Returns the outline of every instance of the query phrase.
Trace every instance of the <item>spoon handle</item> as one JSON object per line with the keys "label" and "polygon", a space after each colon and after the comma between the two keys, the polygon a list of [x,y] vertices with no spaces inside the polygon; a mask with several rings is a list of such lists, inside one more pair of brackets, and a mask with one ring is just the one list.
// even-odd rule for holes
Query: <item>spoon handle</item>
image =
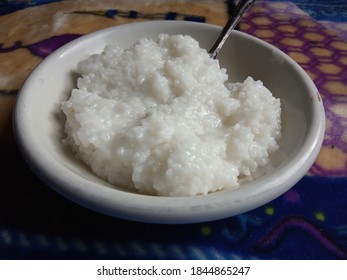
{"label": "spoon handle", "polygon": [[220,35],[217,40],[213,46],[210,50],[209,53],[212,58],[216,58],[220,50],[232,31],[236,26],[238,24],[242,17],[245,13],[252,5],[255,1],[256,0],[240,0],[229,18],[227,23],[224,27]]}

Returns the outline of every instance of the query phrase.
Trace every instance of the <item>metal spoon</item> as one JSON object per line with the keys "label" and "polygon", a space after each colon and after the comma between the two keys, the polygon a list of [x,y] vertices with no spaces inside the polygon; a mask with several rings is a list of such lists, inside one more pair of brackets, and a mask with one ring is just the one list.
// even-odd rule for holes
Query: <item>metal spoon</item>
{"label": "metal spoon", "polygon": [[245,13],[252,5],[255,1],[256,0],[240,0],[235,8],[235,9],[229,18],[220,35],[213,46],[210,50],[209,53],[212,58],[216,58],[220,50],[232,31],[240,21],[242,17]]}

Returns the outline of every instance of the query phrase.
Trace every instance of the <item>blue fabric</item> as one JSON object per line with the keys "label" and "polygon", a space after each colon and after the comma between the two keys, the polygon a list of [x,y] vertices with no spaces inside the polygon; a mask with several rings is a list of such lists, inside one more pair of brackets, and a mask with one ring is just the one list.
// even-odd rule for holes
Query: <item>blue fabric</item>
{"label": "blue fabric", "polygon": [[50,3],[55,2],[64,1],[62,0],[45,0],[25,1],[18,1],[4,0],[0,2],[0,16],[8,13],[15,12],[15,11],[34,6]]}
{"label": "blue fabric", "polygon": [[[314,18],[318,20],[324,20],[328,21],[343,22],[347,21],[347,0],[295,0],[293,1],[289,1],[295,4],[307,13]],[[266,0],[272,2],[282,2],[277,0]]]}

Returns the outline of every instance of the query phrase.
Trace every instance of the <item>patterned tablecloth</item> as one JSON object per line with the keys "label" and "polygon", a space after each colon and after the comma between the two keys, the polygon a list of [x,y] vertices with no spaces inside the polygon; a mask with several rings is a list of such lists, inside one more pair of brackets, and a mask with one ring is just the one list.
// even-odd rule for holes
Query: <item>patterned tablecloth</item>
{"label": "patterned tablecloth", "polygon": [[190,20],[223,25],[233,5],[231,1],[127,1],[123,0],[89,1],[18,1],[0,2],[0,231],[0,259],[210,259],[347,259],[347,31],[347,4],[345,0],[337,1],[320,0],[286,2],[258,1],[247,13],[240,26],[241,31],[251,34],[268,42],[284,51],[303,67],[314,81],[320,91],[326,111],[326,133],[322,149],[316,161],[305,177],[286,193],[274,201],[247,213],[219,221],[187,225],[162,225],[144,224],[116,219],[96,213],[69,202],[49,189],[32,173],[19,154],[12,132],[11,117],[16,95],[26,77],[37,64],[54,50],[74,38],[99,29],[129,22],[164,19],[169,20]]}

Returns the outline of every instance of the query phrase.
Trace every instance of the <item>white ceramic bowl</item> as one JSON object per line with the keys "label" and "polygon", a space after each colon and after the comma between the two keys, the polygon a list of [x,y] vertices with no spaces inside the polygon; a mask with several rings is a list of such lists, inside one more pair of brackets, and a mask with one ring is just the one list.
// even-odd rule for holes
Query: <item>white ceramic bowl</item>
{"label": "white ceramic bowl", "polygon": [[218,57],[222,66],[228,69],[228,73],[231,81],[242,81],[248,76],[262,80],[275,96],[281,98],[282,108],[282,138],[279,142],[280,148],[270,159],[271,165],[275,168],[263,169],[264,174],[254,181],[245,184],[235,190],[226,190],[206,195],[191,197],[158,197],[135,194],[113,186],[92,174],[86,166],[77,160],[67,147],[62,144],[64,123],[65,119],[60,109],[61,101],[67,99],[76,82],[75,74],[77,63],[92,54],[101,52],[106,44],[115,44],[126,47],[143,37],[156,38],[159,33],[174,34],[188,34],[198,40],[204,48],[209,49],[221,31],[220,27],[200,23],[169,21],[151,21],[118,26],[102,30],[79,38],[67,44],[46,58],[32,73],[23,86],[16,103],[14,115],[14,126],[16,138],[25,158],[36,174],[49,186],[64,196],[81,205],[108,215],[137,221],[159,223],[190,223],[214,220],[236,215],[260,206],[276,198],[288,190],[304,176],[318,155],[323,140],[325,119],[323,105],[316,87],[308,76],[291,58],[267,43],[243,33],[234,31],[227,41]]}

